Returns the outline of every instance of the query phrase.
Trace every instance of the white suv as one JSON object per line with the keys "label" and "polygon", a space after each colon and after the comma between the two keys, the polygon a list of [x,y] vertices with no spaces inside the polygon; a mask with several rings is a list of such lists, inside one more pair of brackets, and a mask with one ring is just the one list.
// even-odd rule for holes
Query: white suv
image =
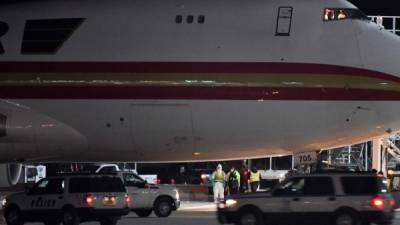
{"label": "white suv", "polygon": [[65,225],[77,225],[82,222],[91,221],[100,221],[101,225],[115,225],[121,216],[129,214],[130,197],[127,194],[126,190],[120,178],[115,176],[93,175],[69,175],[42,179],[30,189],[26,192],[13,194],[6,197],[6,201],[3,203],[5,220],[8,225],[21,225],[25,222],[43,222],[47,225],[56,225],[61,222]]}
{"label": "white suv", "polygon": [[123,172],[121,171],[117,173],[123,181],[128,193],[133,200],[130,206],[132,211],[133,211],[140,217],[148,217],[153,211],[159,217],[168,217],[173,210],[177,210],[180,206],[180,202],[178,190],[174,187],[167,185],[159,185],[149,184],[143,179],[138,175],[132,172]]}
{"label": "white suv", "polygon": [[257,193],[239,196],[233,199],[229,199],[219,205],[217,215],[220,223],[234,223],[240,225],[283,224],[323,224],[348,225],[369,224],[373,222],[379,224],[391,224],[393,217],[393,206],[396,204],[391,195],[387,190],[381,178],[371,174],[331,173],[324,174],[298,175],[289,178],[270,192],[262,193]]}

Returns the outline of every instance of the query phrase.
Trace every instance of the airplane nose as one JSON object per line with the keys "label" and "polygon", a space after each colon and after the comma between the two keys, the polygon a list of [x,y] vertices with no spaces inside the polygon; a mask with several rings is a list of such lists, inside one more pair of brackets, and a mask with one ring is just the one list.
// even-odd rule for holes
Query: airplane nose
{"label": "airplane nose", "polygon": [[375,24],[371,24],[368,28],[359,33],[358,38],[360,49],[360,54],[365,68],[369,70],[377,71],[398,77],[400,78],[400,36],[394,34]]}
{"label": "airplane nose", "polygon": [[360,22],[360,29],[357,33],[360,55],[364,69],[366,69],[361,75],[364,79],[361,85],[363,86],[365,99],[376,113],[370,121],[375,120],[377,130],[384,128],[380,132],[384,135],[400,128],[400,118],[398,113],[400,110],[400,60],[400,36],[398,36],[372,22]]}

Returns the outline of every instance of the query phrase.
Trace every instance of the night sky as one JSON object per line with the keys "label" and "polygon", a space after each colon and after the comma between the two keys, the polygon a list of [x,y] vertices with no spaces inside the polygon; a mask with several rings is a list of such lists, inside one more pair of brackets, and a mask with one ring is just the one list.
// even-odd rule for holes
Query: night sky
{"label": "night sky", "polygon": [[[354,4],[368,15],[383,15],[400,16],[400,7],[395,7],[399,4],[399,0],[347,0]],[[37,1],[35,0],[0,0],[0,3],[10,2],[27,1]],[[268,1],[270,0],[265,0]]]}
{"label": "night sky", "polygon": [[351,2],[363,11],[368,15],[381,15],[396,16],[400,16],[400,8],[398,5],[400,1],[398,0],[348,0]]}
{"label": "night sky", "polygon": [[[381,15],[396,16],[400,16],[400,7],[397,6],[400,1],[398,0],[347,0],[351,2],[363,11],[368,15]],[[0,4],[3,3],[13,2],[30,1],[38,1],[36,0],[0,0]],[[269,1],[271,0],[267,0],[265,1]]]}

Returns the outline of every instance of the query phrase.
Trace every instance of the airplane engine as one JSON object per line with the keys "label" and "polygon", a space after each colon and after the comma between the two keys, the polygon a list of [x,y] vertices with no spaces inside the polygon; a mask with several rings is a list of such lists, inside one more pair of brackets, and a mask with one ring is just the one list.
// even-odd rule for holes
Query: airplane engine
{"label": "airplane engine", "polygon": [[13,186],[17,184],[21,176],[23,170],[22,169],[22,164],[0,164],[0,187],[9,187]]}
{"label": "airplane engine", "polygon": [[[83,151],[87,145],[86,140],[79,132],[65,124],[46,115],[36,111],[26,106],[8,101],[0,101],[0,163],[4,163],[37,162],[49,161],[61,158],[66,159],[63,154],[67,152],[68,154],[73,153],[77,154]],[[13,166],[9,166],[9,175],[16,175],[12,172],[19,172],[18,167]],[[0,171],[6,171],[5,169]]]}

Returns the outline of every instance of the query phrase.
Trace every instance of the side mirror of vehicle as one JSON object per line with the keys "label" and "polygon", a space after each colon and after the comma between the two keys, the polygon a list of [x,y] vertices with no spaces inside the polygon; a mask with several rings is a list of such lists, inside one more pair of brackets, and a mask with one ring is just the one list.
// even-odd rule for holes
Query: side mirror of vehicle
{"label": "side mirror of vehicle", "polygon": [[147,182],[141,182],[143,183],[139,183],[137,186],[137,187],[142,188],[147,188],[148,186]]}

